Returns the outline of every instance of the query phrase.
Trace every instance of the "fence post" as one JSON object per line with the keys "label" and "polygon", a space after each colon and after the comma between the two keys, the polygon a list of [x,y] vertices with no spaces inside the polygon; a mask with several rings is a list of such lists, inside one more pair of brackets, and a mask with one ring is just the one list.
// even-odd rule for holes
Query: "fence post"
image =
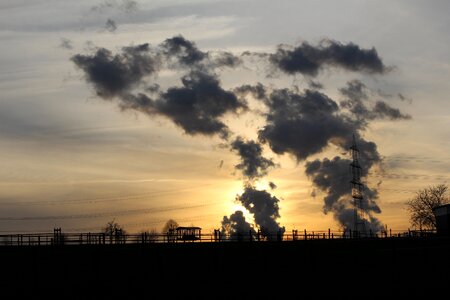
{"label": "fence post", "polygon": [[307,240],[307,232],[305,228],[304,231],[304,240]]}
{"label": "fence post", "polygon": [[331,233],[330,228],[328,228],[328,239],[330,239]]}
{"label": "fence post", "polygon": [[389,232],[389,236],[392,237],[392,229],[390,227]]}

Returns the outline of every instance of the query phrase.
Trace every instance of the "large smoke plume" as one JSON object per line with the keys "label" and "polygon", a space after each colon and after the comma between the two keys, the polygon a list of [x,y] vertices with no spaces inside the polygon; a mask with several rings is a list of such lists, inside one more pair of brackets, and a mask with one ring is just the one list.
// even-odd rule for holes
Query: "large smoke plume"
{"label": "large smoke plume", "polygon": [[270,238],[274,238],[269,234],[276,234],[280,229],[283,233],[285,228],[280,226],[277,220],[280,217],[278,204],[280,200],[266,191],[264,190],[258,190],[251,186],[246,186],[244,193],[236,197],[236,200],[242,204],[248,211],[254,215],[255,221],[261,232],[264,236],[268,236]]}
{"label": "large smoke plume", "polygon": [[[273,54],[246,52],[239,56],[229,52],[200,50],[195,43],[180,36],[174,36],[153,47],[148,44],[124,47],[117,53],[100,47],[91,53],[74,55],[71,60],[84,72],[86,81],[92,85],[99,98],[115,101],[121,109],[137,111],[150,117],[161,116],[167,118],[189,135],[218,136],[227,141],[232,137],[229,147],[239,155],[240,161],[235,167],[245,178],[245,191],[235,199],[254,216],[254,224],[245,219],[242,210],[222,219],[222,229],[230,234],[254,232],[258,228],[265,234],[285,230],[279,224],[279,199],[264,190],[258,190],[251,184],[265,175],[276,165],[274,161],[263,156],[263,145],[278,155],[291,154],[299,162],[305,161],[306,173],[317,189],[325,193],[323,209],[324,213],[332,213],[337,222],[344,227],[351,227],[353,210],[350,194],[349,158],[338,156],[307,161],[310,157],[321,153],[332,145],[341,152],[350,149],[352,135],[355,134],[361,151],[362,179],[366,181],[369,170],[381,162],[376,144],[361,138],[369,123],[377,119],[396,120],[409,119],[410,116],[391,106],[380,97],[380,92],[374,93],[360,80],[352,80],[339,90],[343,98],[339,103],[317,89],[324,88],[320,82],[310,80],[326,68],[336,68],[348,71],[382,75],[391,69],[382,62],[375,48],[365,49],[353,43],[344,44],[331,40],[324,40],[315,46],[305,42],[297,46],[280,45]],[[247,59],[253,56],[258,58],[257,63],[263,63],[285,74],[290,75],[303,74],[311,89],[281,88],[271,85],[245,83],[229,91],[221,86],[220,69],[225,68],[237,68],[256,61]],[[263,113],[265,124],[257,130],[258,141],[249,140],[231,131],[225,120],[225,116],[230,113],[238,115],[244,111],[250,111],[249,97],[263,104],[266,109]],[[377,203],[378,195],[377,190],[367,187],[364,192],[363,210],[366,214],[367,227],[376,231],[382,227],[375,215],[382,211]],[[158,71],[169,68],[180,73],[180,85],[172,86],[162,90],[157,81]]]}

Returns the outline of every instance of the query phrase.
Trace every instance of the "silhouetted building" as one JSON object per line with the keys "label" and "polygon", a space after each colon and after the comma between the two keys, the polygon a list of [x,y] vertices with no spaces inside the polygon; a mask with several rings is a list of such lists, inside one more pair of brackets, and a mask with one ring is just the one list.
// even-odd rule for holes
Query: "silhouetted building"
{"label": "silhouetted building", "polygon": [[176,230],[176,238],[177,240],[186,241],[191,241],[200,240],[201,238],[201,228],[199,227],[177,227]]}
{"label": "silhouetted building", "polygon": [[450,204],[446,204],[446,205],[439,206],[433,209],[434,214],[436,218],[436,223],[437,231],[438,235],[443,235],[448,236],[450,235],[450,231],[449,227],[450,225]]}

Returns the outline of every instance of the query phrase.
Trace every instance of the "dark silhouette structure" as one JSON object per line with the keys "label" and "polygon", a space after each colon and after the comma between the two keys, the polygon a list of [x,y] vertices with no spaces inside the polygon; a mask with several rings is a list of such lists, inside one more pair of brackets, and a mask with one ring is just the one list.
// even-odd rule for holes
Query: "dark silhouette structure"
{"label": "dark silhouette structure", "polygon": [[64,245],[64,236],[62,232],[60,227],[58,228],[54,228],[52,243],[54,245]]}
{"label": "dark silhouette structure", "polygon": [[176,239],[180,241],[193,241],[200,240],[201,238],[201,228],[199,227],[177,227],[176,230]]}
{"label": "dark silhouette structure", "polygon": [[434,216],[435,214],[436,224],[437,234],[441,236],[450,236],[450,204],[445,204],[447,205],[442,205],[434,208],[433,210]]}
{"label": "dark silhouette structure", "polygon": [[363,211],[363,192],[364,186],[361,180],[361,167],[359,163],[359,150],[356,143],[355,135],[353,135],[353,143],[350,149],[352,158],[351,167],[352,178],[351,182],[352,190],[352,194],[354,209],[354,229],[353,227],[354,234],[366,236],[366,230],[363,215],[362,217]]}

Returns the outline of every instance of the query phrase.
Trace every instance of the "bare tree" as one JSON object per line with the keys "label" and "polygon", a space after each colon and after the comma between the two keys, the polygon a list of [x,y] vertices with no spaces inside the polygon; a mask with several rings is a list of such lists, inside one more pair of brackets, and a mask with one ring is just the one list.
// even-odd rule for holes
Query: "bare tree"
{"label": "bare tree", "polygon": [[167,241],[170,242],[175,242],[175,229],[179,226],[177,222],[175,220],[171,219],[169,219],[164,226],[161,232],[167,235]]}
{"label": "bare tree", "polygon": [[174,231],[177,227],[179,227],[178,223],[174,220],[173,219],[169,219],[166,223],[162,229],[162,233],[166,233],[170,231]]}
{"label": "bare tree", "polygon": [[416,193],[415,197],[407,202],[407,208],[410,213],[410,220],[412,225],[421,229],[436,229],[436,220],[433,211],[435,207],[446,204],[450,202],[449,196],[447,195],[448,187],[446,184],[441,184],[439,185],[433,186],[420,190]]}

